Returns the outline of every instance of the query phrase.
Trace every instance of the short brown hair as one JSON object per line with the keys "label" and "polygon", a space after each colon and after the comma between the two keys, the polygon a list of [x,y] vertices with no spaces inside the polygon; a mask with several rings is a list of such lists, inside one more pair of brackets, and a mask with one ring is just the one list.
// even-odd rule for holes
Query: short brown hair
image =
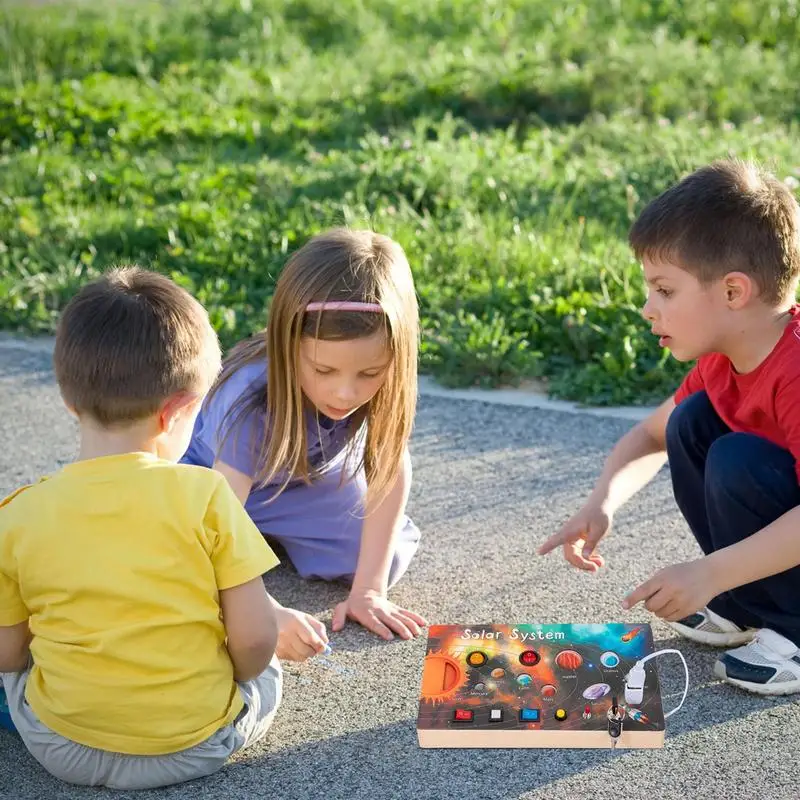
{"label": "short brown hair", "polygon": [[788,187],[754,163],[738,160],[721,160],[697,170],[650,202],[633,225],[629,235],[629,242],[638,259],[646,257],[672,262],[694,275],[707,285],[732,271],[740,271],[753,277],[765,302],[778,305],[793,291],[800,271],[799,215],[800,207]]}
{"label": "short brown hair", "polygon": [[63,400],[80,415],[87,415],[106,426],[139,421],[155,413],[167,398],[180,391],[206,392],[218,373],[220,364],[219,343],[204,308],[187,292],[165,276],[133,266],[112,268],[100,278],[84,286],[64,309],[57,328],[54,357],[55,372]]}

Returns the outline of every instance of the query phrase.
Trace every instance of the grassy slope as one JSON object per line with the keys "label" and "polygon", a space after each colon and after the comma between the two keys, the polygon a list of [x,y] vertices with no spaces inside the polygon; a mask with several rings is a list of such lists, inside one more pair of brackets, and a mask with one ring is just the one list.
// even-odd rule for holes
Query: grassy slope
{"label": "grassy slope", "polygon": [[684,369],[656,347],[637,313],[643,298],[640,273],[625,244],[626,229],[642,204],[694,166],[728,154],[757,157],[785,177],[798,175],[795,84],[800,58],[796,2],[775,2],[767,15],[759,2],[703,3],[592,0],[555,4],[538,0],[478,3],[455,0],[206,0],[155,3],[58,3],[37,7],[4,7],[0,18],[0,327],[51,331],[58,310],[77,285],[112,262],[136,261],[175,275],[207,305],[226,343],[263,324],[274,279],[288,253],[316,232],[333,224],[369,225],[397,238],[406,248],[415,271],[424,319],[423,368],[454,384],[491,384],[544,374],[556,395],[598,403],[650,402],[674,388]]}

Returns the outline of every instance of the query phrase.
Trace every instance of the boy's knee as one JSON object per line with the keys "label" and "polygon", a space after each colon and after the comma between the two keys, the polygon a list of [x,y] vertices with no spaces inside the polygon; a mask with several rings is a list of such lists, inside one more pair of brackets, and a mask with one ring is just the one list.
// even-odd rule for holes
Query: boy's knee
{"label": "boy's knee", "polygon": [[709,449],[706,464],[706,487],[713,493],[740,498],[765,491],[777,491],[785,481],[790,488],[796,487],[793,459],[790,454],[767,440],[753,434],[737,432],[727,434],[717,439]]}
{"label": "boy's knee", "polygon": [[709,449],[706,462],[706,485],[712,491],[722,489],[728,494],[740,495],[743,488],[753,488],[748,472],[747,459],[750,449],[748,440],[752,437],[742,433],[730,433],[716,440]]}
{"label": "boy's knee", "polygon": [[701,428],[710,415],[716,413],[705,391],[699,391],[686,398],[675,407],[669,417],[666,428],[666,440],[668,449],[696,440]]}

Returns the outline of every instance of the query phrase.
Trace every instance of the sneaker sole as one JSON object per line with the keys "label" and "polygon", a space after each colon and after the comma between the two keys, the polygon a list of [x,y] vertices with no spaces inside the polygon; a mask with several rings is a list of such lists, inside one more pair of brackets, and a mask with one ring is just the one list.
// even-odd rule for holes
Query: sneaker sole
{"label": "sneaker sole", "polygon": [[793,694],[800,692],[800,680],[786,682],[782,682],[778,684],[772,683],[761,684],[738,680],[728,677],[724,665],[718,660],[714,665],[713,671],[717,677],[730,684],[746,691],[764,696],[777,696]]}
{"label": "sneaker sole", "polygon": [[738,633],[718,633],[694,629],[676,622],[669,622],[668,625],[683,637],[696,642],[712,646],[725,647],[730,647],[749,643],[754,638],[756,631],[753,629],[744,630]]}

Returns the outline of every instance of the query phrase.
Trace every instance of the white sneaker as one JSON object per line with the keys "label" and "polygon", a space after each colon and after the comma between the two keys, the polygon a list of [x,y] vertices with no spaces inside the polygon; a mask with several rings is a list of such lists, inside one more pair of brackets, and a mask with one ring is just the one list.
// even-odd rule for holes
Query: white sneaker
{"label": "white sneaker", "polygon": [[728,647],[746,643],[752,640],[756,632],[755,628],[742,628],[717,614],[707,606],[697,612],[676,622],[666,622],[670,627],[689,640],[708,645]]}
{"label": "white sneaker", "polygon": [[774,631],[766,628],[758,631],[752,641],[747,645],[728,651],[717,660],[714,666],[714,673],[720,678],[742,689],[762,695],[784,695],[800,692],[800,650],[795,643]]}

